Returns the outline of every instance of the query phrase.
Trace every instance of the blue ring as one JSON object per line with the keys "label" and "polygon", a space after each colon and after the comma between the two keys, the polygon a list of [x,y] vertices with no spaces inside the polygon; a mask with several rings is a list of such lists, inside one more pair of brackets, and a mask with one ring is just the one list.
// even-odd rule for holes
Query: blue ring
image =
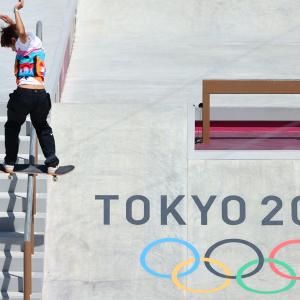
{"label": "blue ring", "polygon": [[200,264],[200,255],[196,248],[191,244],[186,241],[175,238],[162,238],[164,239],[159,239],[152,242],[147,246],[145,247],[140,256],[140,263],[143,268],[149,273],[154,276],[161,278],[171,279],[171,275],[167,274],[160,273],[153,270],[146,264],[146,257],[148,253],[154,247],[159,244],[164,243],[174,243],[181,244],[185,246],[192,251],[193,255],[194,255],[195,261],[191,268],[188,270],[182,273],[178,274],[178,277],[182,277],[192,273],[192,272],[197,271],[196,270]]}

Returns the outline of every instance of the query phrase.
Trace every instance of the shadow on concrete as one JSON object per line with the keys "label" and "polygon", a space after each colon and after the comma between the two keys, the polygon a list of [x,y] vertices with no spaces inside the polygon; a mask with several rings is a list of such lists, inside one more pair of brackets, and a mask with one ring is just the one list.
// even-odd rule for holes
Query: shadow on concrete
{"label": "shadow on concrete", "polygon": [[[16,278],[17,280],[17,292],[23,292],[23,276],[18,276],[14,274],[11,270],[12,260],[13,259],[12,252],[23,252],[24,248],[24,233],[20,232],[17,232],[14,224],[15,220],[15,216],[14,211],[16,204],[17,198],[21,197],[15,194],[15,192],[18,181],[16,174],[14,174],[9,186],[8,190],[9,196],[9,200],[8,205],[6,211],[9,217],[4,217],[0,218],[0,247],[3,252],[5,257],[4,256],[2,267],[2,274],[3,278],[1,286],[1,293],[2,299],[9,299],[8,291],[16,291],[15,287],[10,289],[11,279]],[[39,246],[44,245],[44,234],[35,234],[35,247]],[[22,197],[22,211],[26,213],[27,205],[26,197]],[[22,273],[23,269],[20,270]]]}

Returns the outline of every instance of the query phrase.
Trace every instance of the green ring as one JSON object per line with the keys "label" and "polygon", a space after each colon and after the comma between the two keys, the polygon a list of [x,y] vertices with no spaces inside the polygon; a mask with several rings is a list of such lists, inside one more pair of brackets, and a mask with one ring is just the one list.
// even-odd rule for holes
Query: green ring
{"label": "green ring", "polygon": [[[245,270],[249,268],[250,266],[255,265],[259,263],[259,260],[253,260],[241,267],[237,273],[236,279],[238,284],[244,289],[250,292],[258,294],[274,294],[281,293],[287,291],[293,287],[296,283],[296,280],[291,280],[289,284],[285,287],[281,289],[272,291],[261,291],[253,289],[247,286],[244,282],[242,278],[242,276]],[[272,262],[280,265],[286,269],[290,274],[292,277],[296,277],[296,272],[287,264],[284,262],[280,261],[276,259],[264,258],[265,263],[266,262]]]}

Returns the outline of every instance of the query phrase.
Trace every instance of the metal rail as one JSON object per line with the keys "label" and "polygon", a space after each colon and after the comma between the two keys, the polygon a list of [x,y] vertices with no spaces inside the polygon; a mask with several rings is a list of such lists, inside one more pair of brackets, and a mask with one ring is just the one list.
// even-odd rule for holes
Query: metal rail
{"label": "metal rail", "polygon": [[[24,300],[29,300],[32,292],[32,254],[34,254],[35,241],[34,232],[34,217],[36,213],[36,175],[28,175],[27,190],[27,197],[26,201],[27,205],[24,233],[24,291]],[[33,126],[31,125],[30,143],[29,154],[29,163],[33,164],[37,163],[38,159],[38,142],[36,132]],[[36,25],[36,33],[38,37],[42,40],[42,22],[38,21]]]}
{"label": "metal rail", "polygon": [[208,144],[210,141],[210,95],[215,94],[300,94],[300,80],[203,80],[203,91],[202,89],[203,97],[202,101],[203,105],[202,115],[203,125],[203,143]]}

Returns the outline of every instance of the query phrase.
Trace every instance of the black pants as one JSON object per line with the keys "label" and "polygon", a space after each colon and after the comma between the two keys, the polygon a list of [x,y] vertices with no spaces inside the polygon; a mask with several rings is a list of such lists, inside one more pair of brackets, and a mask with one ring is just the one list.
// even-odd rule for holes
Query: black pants
{"label": "black pants", "polygon": [[54,167],[58,165],[59,161],[55,154],[55,143],[51,128],[47,122],[47,117],[51,108],[51,102],[50,95],[45,90],[33,89],[17,88],[10,96],[7,106],[7,121],[5,125],[5,144],[6,152],[5,163],[12,165],[16,163],[19,146],[19,135],[22,124],[24,123],[28,114],[30,114],[31,120],[37,134],[43,153],[46,159],[45,164]]}

